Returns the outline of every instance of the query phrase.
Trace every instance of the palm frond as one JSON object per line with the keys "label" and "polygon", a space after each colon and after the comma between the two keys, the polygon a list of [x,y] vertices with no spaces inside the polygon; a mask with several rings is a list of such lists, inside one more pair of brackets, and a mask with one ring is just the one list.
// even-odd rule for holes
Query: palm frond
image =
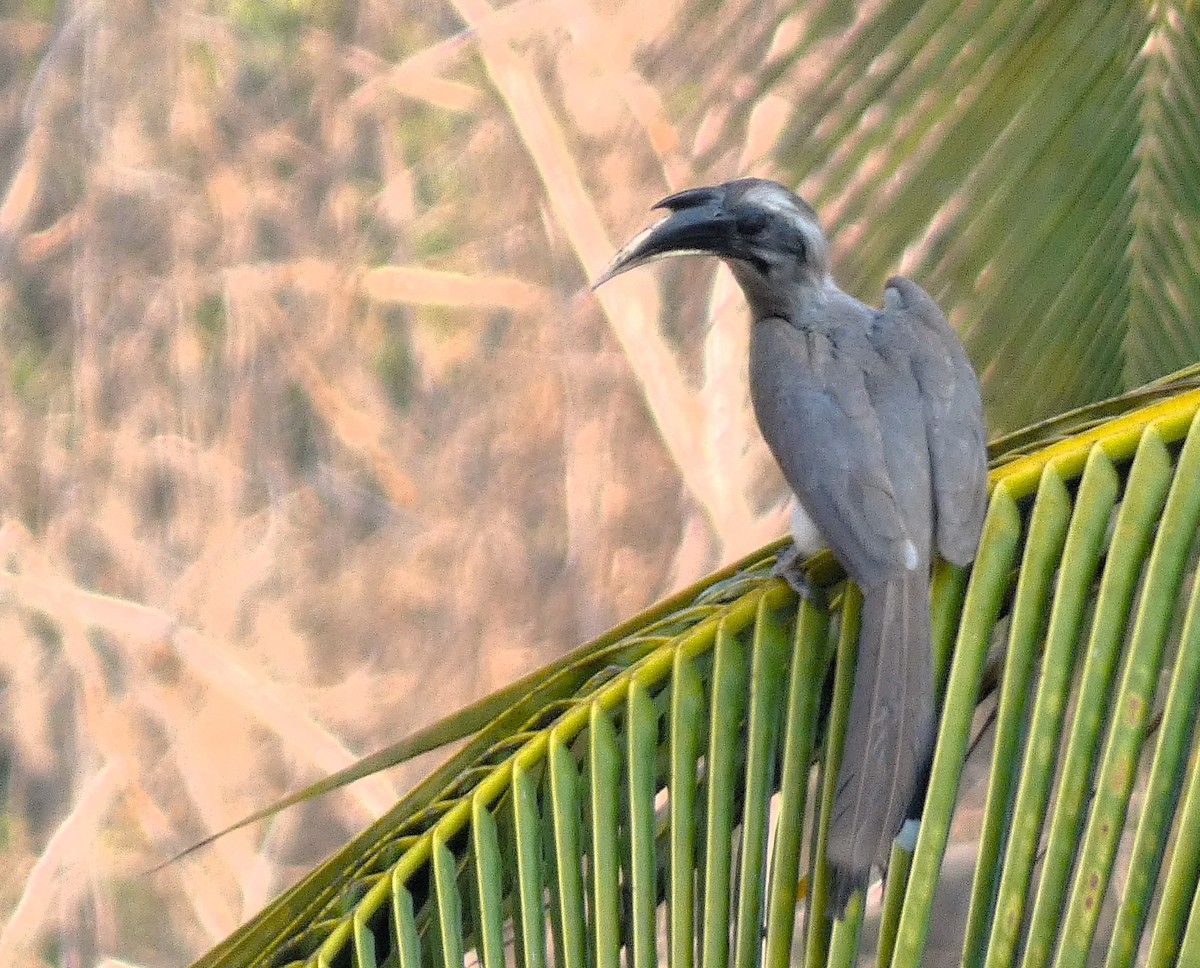
{"label": "palm frond", "polygon": [[[307,964],[503,965],[510,944],[520,965],[605,966],[658,964],[669,950],[673,965],[787,966],[795,949],[808,965],[852,964],[863,937],[864,899],[852,901],[846,921],[832,924],[823,914],[828,889],[822,847],[848,700],[860,598],[828,564],[818,568],[833,604],[800,603],[770,572],[773,545],[506,691],[507,707],[391,811],[199,962],[197,968]],[[1166,396],[1133,395],[1108,405],[1110,417],[1071,433],[1052,427],[1049,442],[996,463],[980,554],[969,573],[939,564],[933,593],[935,670],[941,687],[940,735],[915,852],[895,847],[877,933],[880,964],[917,966],[925,950],[989,648],[998,635],[1004,646],[991,766],[964,943],[965,964],[1014,965],[1019,955],[1079,966],[1111,930],[1110,965],[1130,964],[1146,931],[1162,965],[1200,954],[1195,934],[1183,935],[1200,868],[1187,822],[1200,810],[1191,716],[1200,666],[1200,590],[1189,555],[1200,518],[1200,394],[1185,373]],[[1115,908],[1115,922],[1099,920],[1106,894]],[[1138,782],[1146,789],[1139,809],[1130,798]]]}
{"label": "palm frond", "polygon": [[[983,378],[992,427],[1004,431],[1144,383],[1200,357],[1200,279],[1195,270],[1200,224],[1196,111],[1200,103],[1196,57],[1197,15],[1194,5],[1114,3],[1099,7],[1011,1],[984,5],[893,0],[828,36],[827,5],[817,5],[788,54],[762,79],[766,89],[803,91],[773,157],[830,220],[847,288],[866,299],[876,299],[900,252],[907,252],[905,269],[931,288],[959,329]],[[832,68],[815,91],[806,77],[818,41]]]}
{"label": "palm frond", "polygon": [[1175,360],[1200,358],[1200,272],[1200,198],[1189,181],[1200,167],[1200,13],[1193,4],[1170,3],[1151,7],[1152,29],[1144,55],[1145,67],[1142,86],[1140,164],[1135,185],[1137,196],[1131,254],[1134,273],[1125,350],[1128,385],[1136,385],[1175,367]]}

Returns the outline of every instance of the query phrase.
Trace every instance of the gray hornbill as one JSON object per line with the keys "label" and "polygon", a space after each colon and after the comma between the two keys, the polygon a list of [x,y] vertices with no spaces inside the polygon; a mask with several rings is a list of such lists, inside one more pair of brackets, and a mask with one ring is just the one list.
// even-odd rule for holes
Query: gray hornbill
{"label": "gray hornbill", "polygon": [[805,514],[864,595],[860,638],[845,750],[839,771],[827,845],[834,913],[840,917],[851,894],[866,885],[872,863],[885,865],[892,840],[903,824],[931,751],[934,723],[928,594],[932,551],[961,566],[974,558],[986,504],[985,436],[978,380],[953,330],[933,300],[913,282],[897,277],[887,281],[883,309],[874,309],[841,291],[831,278],[829,248],[812,207],[776,182],[750,178],[676,193],[656,204],[670,213],[625,245],[595,285],[656,258],[684,254],[715,255],[727,263],[745,295],[752,317],[749,375],[751,398],[759,427],[802,511],[793,517],[794,546],[776,568],[802,594],[806,588],[800,567]]}

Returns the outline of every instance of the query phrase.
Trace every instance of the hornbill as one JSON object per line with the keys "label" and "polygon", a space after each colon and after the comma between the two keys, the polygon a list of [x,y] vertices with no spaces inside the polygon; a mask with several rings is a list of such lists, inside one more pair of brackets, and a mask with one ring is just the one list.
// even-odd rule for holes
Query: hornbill
{"label": "hornbill", "polygon": [[845,749],[838,773],[827,844],[833,914],[840,918],[853,891],[866,886],[873,862],[885,867],[891,842],[917,806],[918,785],[932,751],[934,716],[929,601],[932,551],[957,566],[974,559],[986,505],[985,435],[978,381],[957,337],[933,300],[913,282],[896,276],[886,283],[882,309],[874,309],[842,291],[831,278],[829,248],[812,206],[777,182],[746,178],[672,194],[655,205],[669,213],[622,248],[595,285],[657,258],[685,254],[715,255],[729,265],[752,313],[748,383],[758,426],[796,499],[792,547],[776,568],[800,594],[807,593],[801,559],[813,550],[806,538],[806,517],[863,594],[861,628]]}

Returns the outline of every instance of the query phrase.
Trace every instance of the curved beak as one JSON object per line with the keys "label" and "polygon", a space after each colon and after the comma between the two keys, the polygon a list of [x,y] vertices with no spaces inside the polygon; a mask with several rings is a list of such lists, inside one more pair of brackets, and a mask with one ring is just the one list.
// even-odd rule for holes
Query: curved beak
{"label": "curved beak", "polygon": [[733,221],[723,210],[724,192],[717,188],[696,188],[677,193],[658,202],[654,207],[668,209],[670,214],[639,234],[618,251],[607,268],[592,285],[593,290],[623,272],[661,258],[683,254],[732,255]]}

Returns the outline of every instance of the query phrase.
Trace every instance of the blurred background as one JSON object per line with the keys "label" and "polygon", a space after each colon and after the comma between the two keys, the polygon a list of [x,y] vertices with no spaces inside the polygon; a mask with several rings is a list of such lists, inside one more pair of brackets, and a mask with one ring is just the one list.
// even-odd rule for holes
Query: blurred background
{"label": "blurred background", "polygon": [[669,191],[754,173],[798,187],[828,225],[841,286],[876,305],[888,274],[911,274],[946,308],[981,373],[993,433],[1126,389],[1200,358],[1200,175],[1200,32],[1196,4],[615,0],[217,0],[0,0],[0,965],[182,964],[207,949],[391,803],[430,766],[427,758],[281,815],[150,876],[145,871],[206,834],[482,696],[785,530],[784,486],[754,428],[745,388],[746,317],[727,271],[686,259],[622,277],[592,296],[587,284]]}

